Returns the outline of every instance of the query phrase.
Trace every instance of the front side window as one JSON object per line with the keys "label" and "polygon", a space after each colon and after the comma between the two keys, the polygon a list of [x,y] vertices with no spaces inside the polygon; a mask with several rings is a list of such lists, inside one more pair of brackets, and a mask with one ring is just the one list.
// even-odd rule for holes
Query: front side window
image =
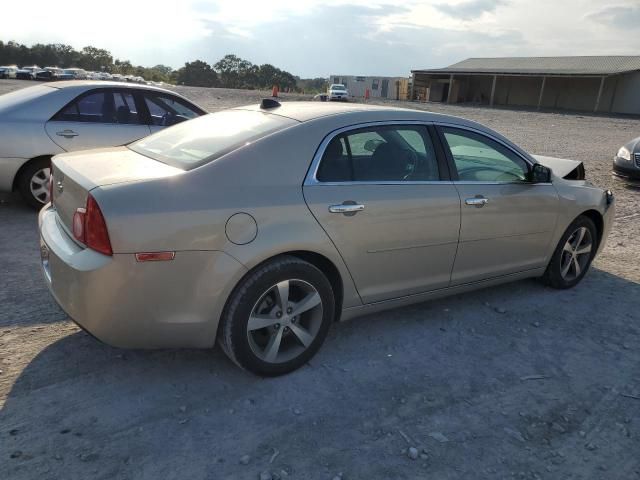
{"label": "front side window", "polygon": [[92,123],[125,124],[139,124],[140,120],[133,95],[126,91],[118,91],[104,90],[94,92],[81,96],[54,116],[52,120],[57,121],[62,121]]}
{"label": "front side window", "polygon": [[527,162],[513,152],[497,142],[483,135],[460,129],[444,127],[443,132],[457,170],[460,181],[494,182],[524,182],[528,180],[529,168]]}
{"label": "front side window", "polygon": [[145,102],[149,111],[151,124],[158,126],[170,126],[181,122],[187,120],[195,118],[202,114],[191,106],[176,97],[161,94],[149,93],[145,93]]}
{"label": "front side window", "polygon": [[392,182],[415,181],[438,181],[440,177],[435,151],[426,127],[409,125],[397,125],[366,128],[344,133],[333,138],[326,147],[317,172],[317,180],[323,182]]}

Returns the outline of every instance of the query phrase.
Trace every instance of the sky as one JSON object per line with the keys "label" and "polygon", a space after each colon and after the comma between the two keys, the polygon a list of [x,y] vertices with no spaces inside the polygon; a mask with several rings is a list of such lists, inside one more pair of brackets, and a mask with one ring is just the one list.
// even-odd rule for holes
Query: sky
{"label": "sky", "polygon": [[408,76],[411,69],[444,67],[470,57],[586,55],[640,55],[640,0],[410,0],[396,1],[270,0],[112,0],[108,2],[91,0],[67,0],[60,2],[44,0],[3,1],[0,39],[27,43],[66,43],[78,48],[89,45],[109,50],[114,57],[144,66],[163,64],[178,68],[188,61],[199,59],[212,64],[230,52],[257,64],[270,63],[301,77],[327,77],[332,74],[355,75]]}

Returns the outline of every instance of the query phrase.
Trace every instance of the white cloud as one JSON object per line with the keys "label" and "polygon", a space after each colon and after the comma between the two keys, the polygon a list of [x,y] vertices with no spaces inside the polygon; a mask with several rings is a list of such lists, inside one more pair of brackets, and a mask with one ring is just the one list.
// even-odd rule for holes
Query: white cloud
{"label": "white cloud", "polygon": [[146,65],[162,63],[176,67],[197,57],[212,63],[227,53],[236,53],[255,63],[271,63],[303,76],[325,76],[333,72],[390,75],[407,74],[411,68],[442,67],[470,56],[492,56],[633,54],[640,51],[640,26],[638,21],[628,21],[640,15],[637,0],[618,0],[610,4],[597,0],[456,0],[408,0],[400,4],[387,0],[280,0],[276,2],[213,0],[115,0],[108,2],[33,0],[7,3],[1,7],[3,21],[0,39],[31,43],[68,43],[77,48],[90,45],[110,50],[115,57]]}

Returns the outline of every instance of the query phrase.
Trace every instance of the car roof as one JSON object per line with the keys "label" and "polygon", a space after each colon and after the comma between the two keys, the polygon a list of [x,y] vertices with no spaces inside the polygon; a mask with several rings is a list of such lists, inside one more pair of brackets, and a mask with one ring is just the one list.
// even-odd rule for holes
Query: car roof
{"label": "car roof", "polygon": [[288,102],[282,102],[280,106],[272,108],[263,109],[258,105],[252,105],[235,108],[238,109],[258,111],[287,117],[300,122],[304,122],[328,116],[342,116],[354,114],[364,115],[369,114],[377,121],[382,117],[387,117],[391,120],[398,120],[402,118],[409,120],[431,121],[437,119],[441,121],[445,119],[455,119],[455,123],[459,123],[462,119],[455,117],[419,110],[412,109],[355,103],[314,102],[310,101],[292,101]]}
{"label": "car roof", "polygon": [[166,89],[161,88],[145,84],[127,83],[112,81],[81,80],[80,80],[70,80],[66,81],[59,81],[49,85],[53,88],[62,89],[76,87],[82,88],[86,87],[103,88],[134,88],[152,90],[172,93],[173,94],[177,94]]}

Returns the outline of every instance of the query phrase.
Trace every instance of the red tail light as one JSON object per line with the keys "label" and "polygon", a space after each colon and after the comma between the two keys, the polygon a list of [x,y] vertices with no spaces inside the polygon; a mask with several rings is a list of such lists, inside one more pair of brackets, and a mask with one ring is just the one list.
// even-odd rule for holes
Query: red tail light
{"label": "red tail light", "polygon": [[87,198],[86,208],[78,208],[74,214],[73,219],[73,234],[76,239],[83,243],[88,247],[102,254],[111,256],[113,254],[109,236],[105,221],[99,206],[93,196],[89,194]]}

